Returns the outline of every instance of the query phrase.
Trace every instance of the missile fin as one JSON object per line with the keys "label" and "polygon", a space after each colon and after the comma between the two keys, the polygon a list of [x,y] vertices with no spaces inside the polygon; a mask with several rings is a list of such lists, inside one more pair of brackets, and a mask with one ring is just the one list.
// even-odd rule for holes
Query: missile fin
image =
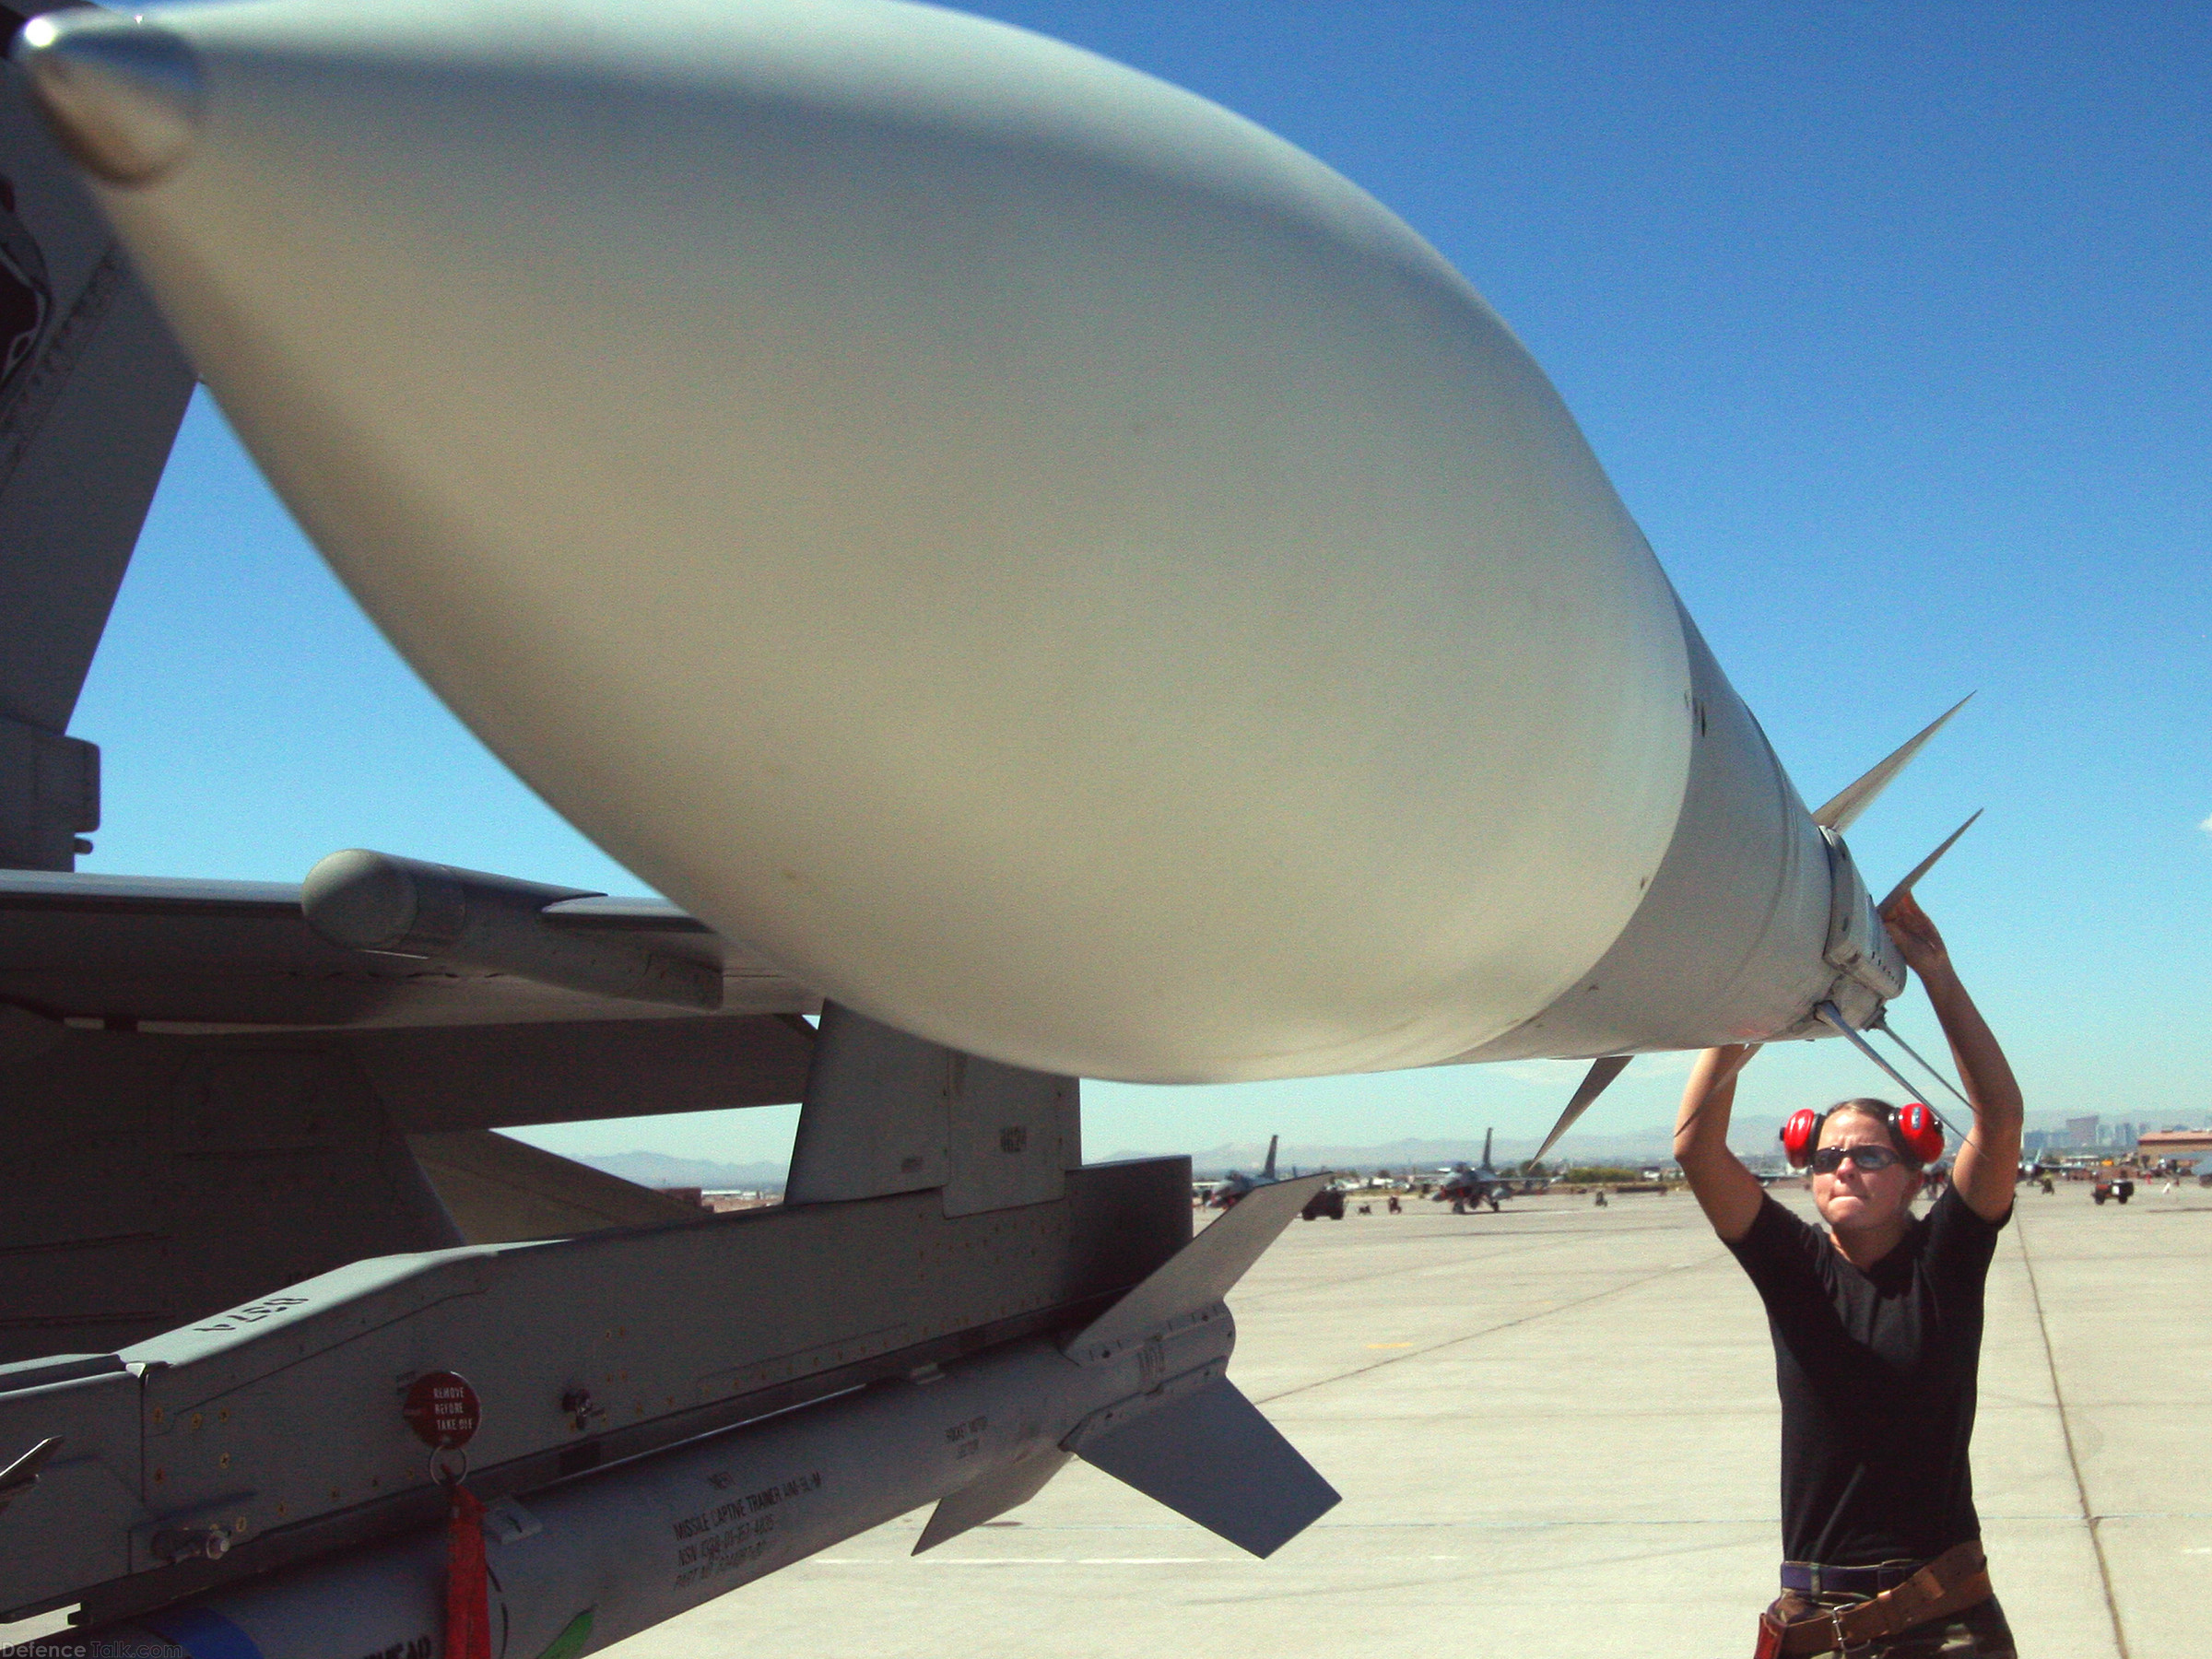
{"label": "missile fin", "polygon": [[1539,1147],[1524,1167],[1527,1170],[1542,1159],[1629,1065],[1630,1055],[1606,1055],[1594,1060],[1569,1103]]}
{"label": "missile fin", "polygon": [[[1874,1048],[1859,1031],[1849,1025],[1834,1003],[1824,1000],[1815,1010],[1816,1014],[1838,1034],[1841,1036],[1903,1090],[1907,1100],[1924,1100],[1926,1093],[1907,1078]],[[1929,1110],[1945,1130],[1956,1140],[1959,1133],[1930,1102]]]}
{"label": "missile fin", "polygon": [[1031,1500],[1070,1459],[1073,1454],[1056,1448],[949,1494],[938,1501],[912,1553],[918,1555]]}
{"label": "missile fin", "polygon": [[1877,910],[1886,912],[1891,904],[1911,890],[1963,835],[1983,814],[1983,809],[1978,809],[1897,884],[1883,900]]}
{"label": "missile fin", "polygon": [[1255,1188],[1064,1347],[1069,1357],[1085,1365],[1104,1362],[1132,1342],[1141,1341],[1171,1324],[1207,1316],[1329,1178],[1314,1175]]}
{"label": "missile fin", "polygon": [[1232,1383],[1222,1377],[1079,1446],[1078,1456],[1256,1557],[1266,1558],[1340,1500],[1340,1496]]}
{"label": "missile fin", "polygon": [[50,1436],[41,1441],[0,1470],[0,1510],[5,1510],[12,1500],[35,1486],[44,1465],[64,1442],[63,1436]]}
{"label": "missile fin", "polygon": [[1913,1049],[1888,1022],[1887,1012],[1885,1008],[1881,1014],[1868,1028],[1882,1030],[1909,1056],[1971,1111],[1971,1102],[1949,1077]]}
{"label": "missile fin", "polygon": [[1970,693],[1911,739],[1815,811],[1813,815],[1816,823],[1840,833],[1848,828],[1909,763],[1925,745],[1973,696]]}

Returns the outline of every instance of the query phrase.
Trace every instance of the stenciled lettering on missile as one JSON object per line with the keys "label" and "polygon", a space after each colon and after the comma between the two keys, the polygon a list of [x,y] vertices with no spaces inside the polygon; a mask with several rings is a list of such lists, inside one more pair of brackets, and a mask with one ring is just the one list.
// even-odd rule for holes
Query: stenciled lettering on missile
{"label": "stenciled lettering on missile", "polygon": [[978,1416],[966,1421],[949,1426],[944,1431],[945,1441],[955,1447],[955,1461],[971,1458],[980,1454],[982,1447],[982,1437],[989,1427],[988,1416]]}
{"label": "stenciled lettering on missile", "polygon": [[437,1648],[433,1637],[426,1633],[400,1642],[395,1642],[361,1655],[359,1659],[430,1659]]}
{"label": "stenciled lettering on missile", "polygon": [[742,1501],[734,1501],[720,1506],[714,1510],[688,1517],[674,1524],[672,1531],[679,1541],[724,1525],[733,1519],[745,1513]]}
{"label": "stenciled lettering on missile", "polygon": [[420,1376],[408,1386],[402,1405],[402,1416],[420,1441],[435,1449],[449,1450],[465,1446],[479,1428],[481,1414],[477,1395],[465,1379],[452,1371],[432,1371]]}
{"label": "stenciled lettering on missile", "polygon": [[216,1323],[192,1327],[195,1332],[206,1334],[227,1333],[235,1330],[238,1326],[253,1324],[291,1308],[305,1305],[310,1299],[299,1297],[272,1297],[226,1312]]}
{"label": "stenciled lettering on missile", "polygon": [[[671,1523],[671,1531],[677,1543],[673,1588],[684,1589],[702,1581],[738,1571],[767,1554],[773,1547],[780,1528],[776,1507],[820,1489],[825,1480],[818,1470],[759,1489]],[[724,1473],[719,1479],[710,1475],[710,1482],[725,1488],[734,1479]]]}

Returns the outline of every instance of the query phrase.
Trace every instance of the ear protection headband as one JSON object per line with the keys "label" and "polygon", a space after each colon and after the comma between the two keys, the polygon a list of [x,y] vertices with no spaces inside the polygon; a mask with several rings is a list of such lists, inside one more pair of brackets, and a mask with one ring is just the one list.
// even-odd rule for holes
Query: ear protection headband
{"label": "ear protection headband", "polygon": [[[1941,1127],[1931,1109],[1914,1100],[1900,1108],[1886,1107],[1880,1116],[1908,1155],[1924,1166],[1938,1160],[1946,1144]],[[1780,1137],[1789,1163],[1799,1170],[1809,1166],[1830,1112],[1818,1112],[1803,1108],[1787,1120]],[[1865,1107],[1853,1107],[1853,1111],[1865,1112]]]}

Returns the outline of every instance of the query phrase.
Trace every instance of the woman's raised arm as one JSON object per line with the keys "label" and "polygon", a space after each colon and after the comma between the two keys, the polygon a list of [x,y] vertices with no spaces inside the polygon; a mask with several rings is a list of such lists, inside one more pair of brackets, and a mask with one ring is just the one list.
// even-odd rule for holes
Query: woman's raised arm
{"label": "woman's raised arm", "polygon": [[1765,1196],[1759,1182],[1727,1147],[1727,1135],[1736,1080],[1743,1065],[1758,1052],[1758,1045],[1731,1044],[1704,1051],[1693,1065],[1678,1114],[1674,1141],[1675,1156],[1709,1221],[1723,1241],[1732,1242],[1748,1233]]}

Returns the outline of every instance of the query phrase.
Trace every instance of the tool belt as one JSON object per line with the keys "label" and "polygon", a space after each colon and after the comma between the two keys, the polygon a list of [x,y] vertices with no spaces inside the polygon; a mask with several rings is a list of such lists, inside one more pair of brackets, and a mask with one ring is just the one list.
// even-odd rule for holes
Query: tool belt
{"label": "tool belt", "polygon": [[1988,1599],[1994,1594],[1981,1541],[1971,1540],[1951,1548],[1910,1574],[1904,1581],[1865,1600],[1843,1606],[1821,1609],[1785,1623],[1771,1608],[1761,1614],[1755,1659],[1797,1659],[1801,1656],[1828,1653],[1849,1654],[1853,1650],[1883,1641]]}

